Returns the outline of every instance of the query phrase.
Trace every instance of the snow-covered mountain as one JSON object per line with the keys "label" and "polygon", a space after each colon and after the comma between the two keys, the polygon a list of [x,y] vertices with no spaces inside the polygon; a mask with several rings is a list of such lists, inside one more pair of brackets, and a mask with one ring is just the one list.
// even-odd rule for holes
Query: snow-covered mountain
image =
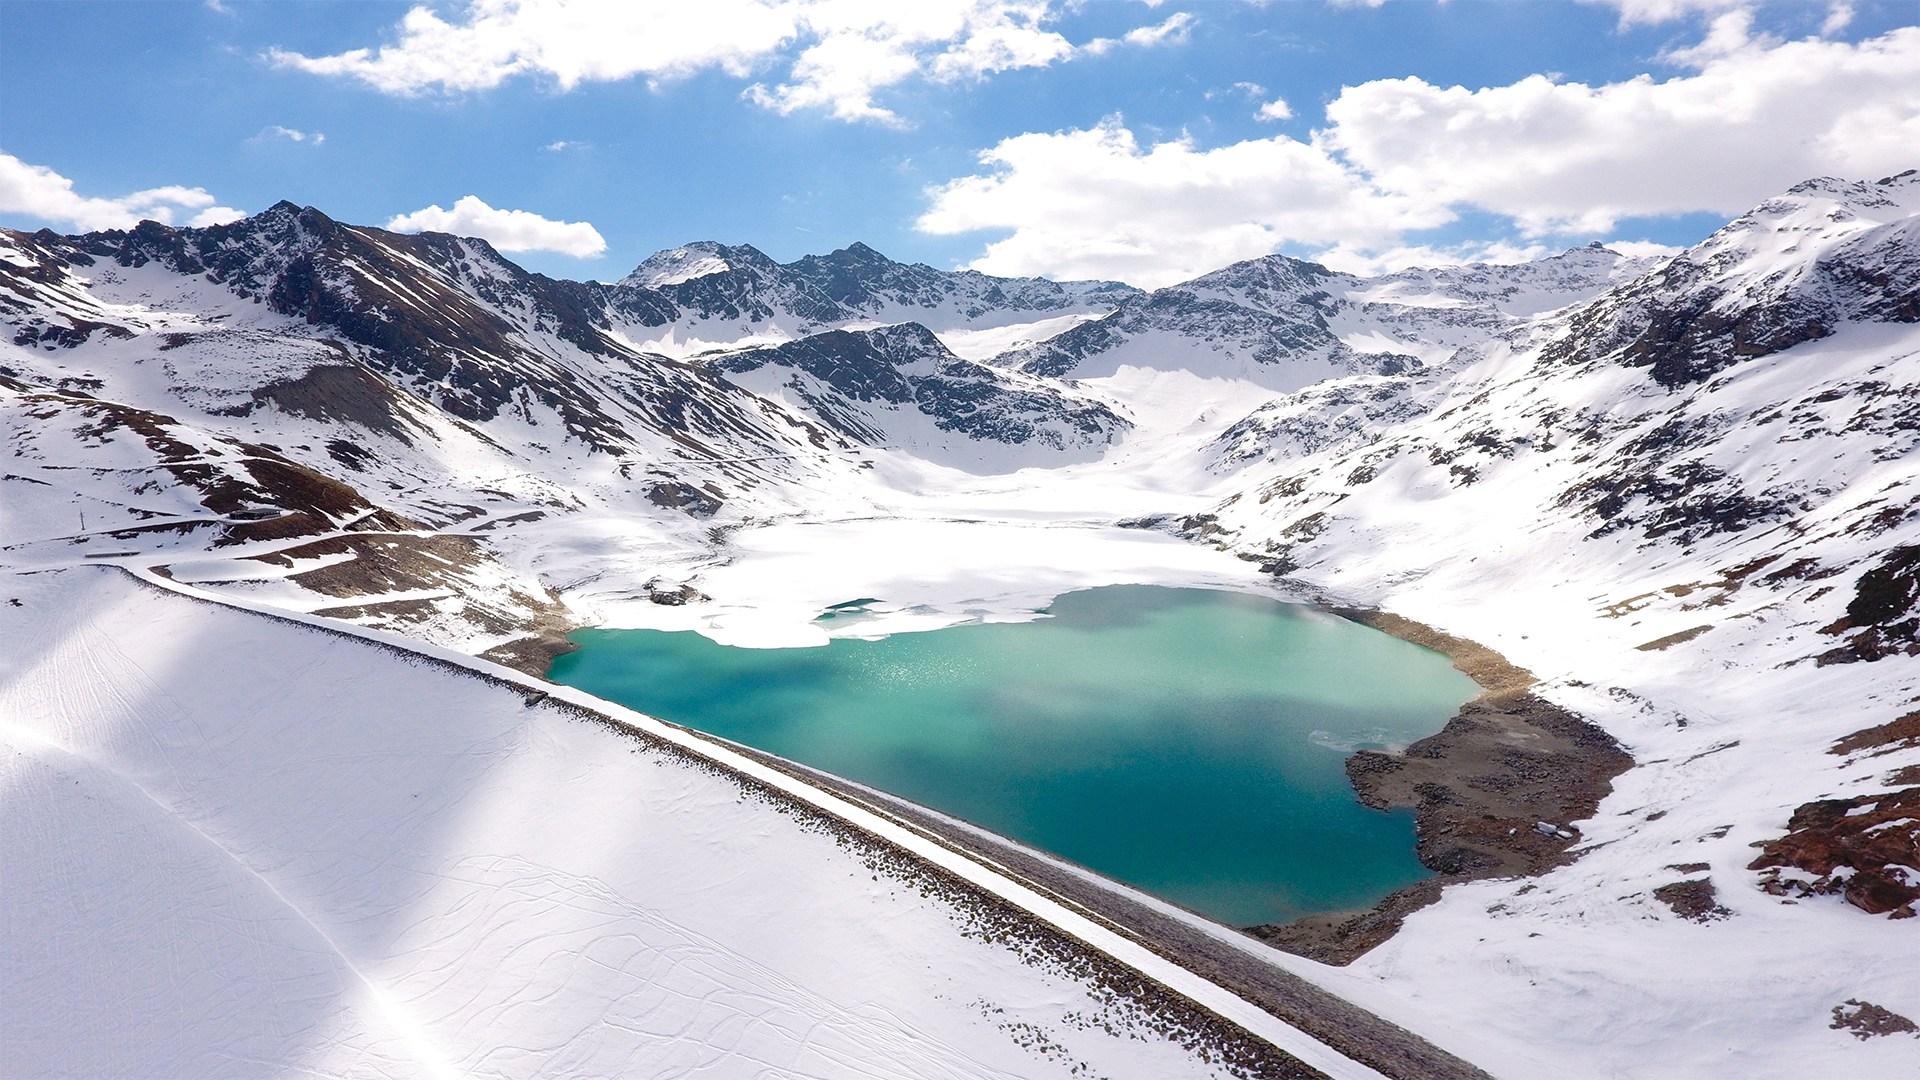
{"label": "snow-covered mountain", "polygon": [[[1490,1008],[1525,1008],[1545,1031],[1581,1024],[1593,1005],[1535,991],[1538,972],[1564,972],[1572,935],[1591,969],[1576,983],[1621,1005],[1618,1020],[1641,1031],[1600,1070],[1626,1072],[1683,1036],[1662,1025],[1734,970],[1801,980],[1799,1011],[1850,1015],[1846,1000],[1898,993],[1875,948],[1903,949],[1898,922],[1920,903],[1920,821],[1910,812],[1920,781],[1913,713],[1920,696],[1920,559],[1920,263],[1920,173],[1870,183],[1810,182],[1764,204],[1684,253],[1534,326],[1521,338],[1445,378],[1357,378],[1320,383],[1261,407],[1215,443],[1216,461],[1243,487],[1176,526],[1344,602],[1389,609],[1493,646],[1540,678],[1529,695],[1589,719],[1622,745],[1636,762],[1559,842],[1572,863],[1541,878],[1460,886],[1372,960],[1420,983],[1399,1007],[1467,1020]],[[1468,867],[1495,856],[1505,830],[1525,831],[1544,804],[1515,803],[1501,775],[1418,790],[1413,766],[1381,760],[1372,772],[1383,802],[1419,808],[1429,865]],[[1556,775],[1553,737],[1521,701],[1452,726],[1426,753]],[[1822,1033],[1761,1008],[1741,1022],[1769,1061],[1743,1062],[1736,1071],[1772,1073],[1771,1061],[1846,1061]],[[1457,1006],[1453,943],[1470,934],[1489,969],[1527,974],[1477,985],[1494,1005]]]}
{"label": "snow-covered mountain", "polygon": [[988,330],[1072,316],[1098,316],[1140,292],[1117,282],[1057,282],[1036,278],[1000,278],[973,271],[943,271],[921,264],[899,264],[860,242],[825,255],[810,255],[782,265],[753,247],[703,241],[655,253],[621,281],[607,299],[624,334],[652,350],[681,355],[744,341],[777,342],[831,329],[858,328],[912,321],[944,333]]}
{"label": "snow-covered mountain", "polygon": [[1126,423],[1102,404],[1079,399],[1055,383],[957,358],[933,332],[915,322],[868,329],[829,331],[784,344],[746,349],[714,357],[709,364],[766,398],[790,402],[823,425],[863,445],[902,447],[939,460],[963,459],[996,449],[1035,446],[1075,453],[1080,459],[1095,457],[1126,428]]}
{"label": "snow-covered mountain", "polygon": [[1245,379],[1273,389],[1292,390],[1329,378],[1366,372],[1395,374],[1452,357],[1458,350],[1495,340],[1541,313],[1583,301],[1645,269],[1651,260],[1628,258],[1596,245],[1532,263],[1411,270],[1368,280],[1279,254],[1251,260],[1127,301],[1111,314],[1015,352],[1007,360],[1028,372],[1076,380],[1114,375],[1122,366],[1184,369],[1209,377]]}
{"label": "snow-covered mountain", "polygon": [[[238,223],[201,229],[157,225],[70,237],[0,233],[0,299],[11,341],[0,372],[22,396],[8,401],[34,446],[48,447],[53,416],[71,414],[75,431],[102,428],[101,414],[148,417],[131,426],[168,432],[116,450],[110,467],[172,477],[187,490],[170,498],[217,512],[283,510],[275,535],[321,535],[375,500],[398,521],[426,529],[586,509],[656,521],[662,531],[696,538],[720,506],[749,492],[760,512],[795,509],[808,489],[860,469],[866,447],[903,447],[974,470],[1085,459],[1125,426],[1106,410],[1047,383],[956,359],[925,331],[865,330],[823,334],[798,351],[740,354],[740,345],[848,322],[871,328],[876,311],[906,311],[960,326],[1079,312],[1119,287],[1069,287],[901,266],[858,248],[783,268],[748,248],[719,249],[732,268],[654,287],[558,281],[522,270],[480,240],[342,225],[316,210],[282,203]],[[535,581],[502,570],[477,549],[462,581],[431,559],[392,579],[369,616],[480,650],[520,648],[510,630],[551,610],[551,599]],[[892,338],[890,382],[830,373],[819,362],[836,341],[862,341]],[[633,338],[694,328],[725,334],[730,358],[675,359],[639,348]],[[138,515],[125,500],[14,534],[52,537]],[[310,515],[309,495],[289,466],[342,488],[333,517]],[[775,382],[746,374],[771,362],[790,377]],[[269,528],[227,524],[230,541],[244,540]],[[339,607],[331,595],[309,598],[312,609]],[[778,365],[803,354],[810,374]],[[496,578],[494,590],[477,588],[475,575]]]}
{"label": "snow-covered mountain", "polygon": [[1795,1075],[1811,1064],[1873,1075],[1904,1063],[1899,1038],[1854,1039],[1838,1009],[1920,1015],[1905,944],[1920,891],[1920,608],[1920,173],[1871,181],[1814,180],[1779,195],[1669,260],[1583,247],[1531,263],[1428,268],[1362,278],[1279,255],[1247,261],[1163,290],[1002,278],[896,263],[861,245],[781,264],[750,247],[697,243],[652,256],[616,285],[527,274],[481,240],[353,227],[287,203],[226,227],[0,235],[0,421],[10,453],[0,484],[0,563],[12,574],[115,564],[203,597],[370,628],[539,671],[567,628],[591,623],[687,627],[755,645],[825,640],[818,611],[853,596],[885,598],[903,630],[977,617],[1018,617],[1063,587],[1151,580],[1282,587],[1479,657],[1489,695],[1409,756],[1356,754],[1349,769],[1370,802],[1414,808],[1437,886],[1359,918],[1260,933],[1346,968],[1244,947],[1498,1074]]}

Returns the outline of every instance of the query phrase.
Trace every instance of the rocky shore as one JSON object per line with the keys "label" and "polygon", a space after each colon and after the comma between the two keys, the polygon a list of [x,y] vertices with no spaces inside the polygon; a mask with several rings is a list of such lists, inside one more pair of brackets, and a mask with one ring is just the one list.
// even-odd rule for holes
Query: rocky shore
{"label": "rocky shore", "polygon": [[1273,945],[1327,963],[1346,964],[1393,935],[1407,915],[1437,900],[1446,885],[1483,878],[1535,875],[1571,860],[1581,835],[1571,823],[1588,818],[1611,789],[1611,780],[1632,765],[1632,758],[1600,728],[1531,692],[1535,677],[1484,646],[1397,615],[1366,609],[1335,607],[1334,613],[1444,654],[1483,689],[1440,732],[1412,744],[1400,755],[1364,750],[1349,756],[1345,768],[1362,802],[1379,810],[1408,808],[1415,812],[1419,860],[1437,876],[1395,892],[1365,911],[1311,916],[1293,922],[1250,927],[1247,932]]}

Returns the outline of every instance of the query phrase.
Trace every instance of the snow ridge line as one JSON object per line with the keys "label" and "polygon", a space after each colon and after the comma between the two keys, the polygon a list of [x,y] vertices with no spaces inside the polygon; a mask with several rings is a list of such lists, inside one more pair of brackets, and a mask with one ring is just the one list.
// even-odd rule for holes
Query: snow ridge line
{"label": "snow ridge line", "polygon": [[881,814],[751,758],[695,732],[622,707],[574,688],[554,684],[456,651],[377,630],[303,616],[262,603],[211,593],[170,579],[147,568],[122,564],[116,564],[138,582],[173,594],[364,641],[439,664],[529,695],[538,694],[596,715],[613,726],[636,731],[833,818],[956,877],[1197,1005],[1335,1080],[1392,1080],[1387,1076],[1325,1044],[1225,988],[1149,950],[1131,938],[969,856]]}

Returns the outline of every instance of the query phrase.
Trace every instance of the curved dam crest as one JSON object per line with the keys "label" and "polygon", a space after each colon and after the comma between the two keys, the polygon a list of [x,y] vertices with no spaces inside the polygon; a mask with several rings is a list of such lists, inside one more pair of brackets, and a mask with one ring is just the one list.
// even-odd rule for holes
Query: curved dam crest
{"label": "curved dam crest", "polygon": [[[1344,774],[1343,759],[1355,749],[1398,747],[1434,732],[1479,689],[1439,654],[1313,609],[1248,594],[1155,586],[1113,586],[1064,594],[1037,621],[959,626],[868,640],[838,638],[818,649],[750,649],[720,645],[694,632],[585,629],[571,635],[580,648],[557,659],[548,677],[645,712],[871,785],[1048,851],[1234,926],[1281,922],[1309,914],[1363,907],[1420,878],[1411,813],[1376,812],[1360,805]],[[826,617],[858,617],[851,600]]]}

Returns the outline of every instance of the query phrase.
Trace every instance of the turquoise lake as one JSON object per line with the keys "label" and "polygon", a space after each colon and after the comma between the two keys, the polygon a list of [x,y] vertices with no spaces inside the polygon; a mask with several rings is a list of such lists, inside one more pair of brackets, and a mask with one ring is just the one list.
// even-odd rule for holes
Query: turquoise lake
{"label": "turquoise lake", "polygon": [[[1114,586],[1061,595],[1041,620],[1010,624],[970,624],[873,640],[838,639],[819,648],[751,649],[722,646],[692,632],[588,629],[572,635],[580,649],[556,659],[549,677],[627,706],[869,784],[1041,848],[1231,925],[1242,926],[1370,905],[1389,891],[1421,879],[1411,814],[1372,811],[1359,804],[1343,773],[1343,758],[1355,748],[1397,747],[1436,731],[1478,689],[1438,654],[1322,612],[1247,594],[1149,586]],[[858,601],[822,615],[824,619],[859,618]]]}

